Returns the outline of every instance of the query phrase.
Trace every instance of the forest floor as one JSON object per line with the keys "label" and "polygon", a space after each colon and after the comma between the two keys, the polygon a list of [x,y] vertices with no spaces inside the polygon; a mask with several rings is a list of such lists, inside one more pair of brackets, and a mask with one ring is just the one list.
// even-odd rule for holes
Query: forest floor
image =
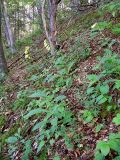
{"label": "forest floor", "polygon": [[[112,112],[112,114],[102,110],[102,107],[100,114],[87,122],[87,118],[91,118],[91,115],[87,117],[84,113],[90,109],[85,106],[86,96],[86,91],[87,89],[86,84],[89,84],[89,80],[87,78],[88,75],[94,74],[98,75],[100,71],[93,69],[100,61],[98,57],[104,57],[104,50],[107,49],[110,43],[113,42],[110,47],[110,49],[120,55],[120,36],[112,33],[110,29],[106,29],[97,33],[96,36],[92,35],[91,28],[92,25],[100,21],[112,21],[113,24],[120,24],[120,19],[115,17],[111,19],[111,15],[107,13],[103,16],[100,15],[96,9],[82,16],[78,14],[74,16],[77,18],[70,18],[67,22],[67,28],[65,24],[60,29],[58,33],[58,38],[62,46],[62,54],[72,59],[80,53],[68,76],[71,76],[73,80],[71,86],[64,90],[64,87],[61,87],[61,92],[66,96],[68,107],[76,119],[74,132],[75,132],[76,137],[75,141],[72,141],[74,148],[68,150],[63,138],[57,139],[54,144],[52,144],[50,149],[47,150],[47,154],[48,158],[43,158],[43,160],[53,159],[53,153],[57,153],[62,160],[93,160],[95,152],[96,145],[99,140],[107,141],[110,133],[117,133],[120,128],[112,122],[113,118],[115,117],[115,113]],[[9,77],[4,83],[4,88],[0,88],[2,90],[3,96],[0,97],[1,114],[0,121],[0,146],[2,153],[0,160],[6,160],[11,158],[8,155],[8,146],[6,143],[6,139],[11,136],[12,136],[17,132],[18,128],[24,128],[25,126],[24,122],[21,118],[27,110],[26,106],[30,104],[30,100],[26,98],[27,91],[29,88],[34,90],[40,88],[43,82],[37,81],[37,77],[40,73],[39,66],[43,64],[43,68],[48,68],[53,64],[53,60],[57,59],[56,57],[52,58],[43,46],[42,52],[41,48],[44,44],[39,44],[39,40],[43,38],[41,37],[34,40],[35,41],[30,48],[30,53],[34,52],[32,56],[32,60],[24,60],[17,57],[12,60],[8,62],[10,73]],[[34,121],[30,120],[27,125],[27,129],[25,128],[23,132],[24,139],[31,138],[33,136],[31,132],[33,125]],[[13,154],[14,160],[20,160],[23,154],[21,147]],[[113,150],[110,154],[105,157],[106,160],[112,160],[117,154]],[[73,132],[68,131],[67,135],[69,139],[73,140]],[[34,160],[33,155],[29,155],[29,160]],[[46,85],[44,86],[49,88],[50,83],[46,83],[42,85]],[[34,144],[33,146],[33,152],[37,152]],[[115,94],[120,94],[115,92],[112,96],[115,97]],[[35,52],[40,52],[42,54],[39,55]],[[96,109],[92,105],[94,112]],[[42,160],[41,154],[39,160]],[[30,80],[32,76],[32,84]],[[119,113],[119,108],[116,112]],[[69,125],[66,127],[69,128]],[[33,39],[36,37],[32,37]],[[37,55],[35,59],[35,55]],[[16,62],[13,64],[11,63]]]}

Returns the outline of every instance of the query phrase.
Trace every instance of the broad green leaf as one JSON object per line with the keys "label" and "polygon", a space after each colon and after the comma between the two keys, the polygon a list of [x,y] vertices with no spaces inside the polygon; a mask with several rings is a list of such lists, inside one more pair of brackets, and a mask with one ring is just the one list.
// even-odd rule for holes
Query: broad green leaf
{"label": "broad green leaf", "polygon": [[93,93],[94,89],[94,87],[91,87],[87,89],[87,93],[88,95],[92,93]]}
{"label": "broad green leaf", "polygon": [[64,95],[60,95],[54,99],[54,101],[59,102],[64,100],[65,98],[66,100],[66,96]]}
{"label": "broad green leaf", "polygon": [[45,141],[43,139],[38,146],[37,151],[37,153],[39,153],[44,145],[45,145]]}
{"label": "broad green leaf", "polygon": [[115,83],[115,87],[116,89],[120,89],[120,80],[116,80]]}
{"label": "broad green leaf", "polygon": [[62,69],[57,72],[61,75],[65,75],[68,74],[68,70],[66,69]]}
{"label": "broad green leaf", "polygon": [[34,109],[30,111],[27,115],[24,116],[25,119],[27,119],[32,116],[39,113],[47,113],[48,111],[47,110],[38,108],[39,109]]}
{"label": "broad green leaf", "polygon": [[117,27],[113,28],[112,27],[112,32],[116,34],[120,35],[120,28],[115,28]]}
{"label": "broad green leaf", "polygon": [[[44,140],[45,136],[43,133],[42,134],[39,138],[40,142],[42,140]],[[44,132],[45,132],[45,131],[44,130]]]}
{"label": "broad green leaf", "polygon": [[109,49],[105,49],[105,54],[111,55],[112,53],[113,52]]}
{"label": "broad green leaf", "polygon": [[38,122],[37,125],[36,123],[32,130],[33,131],[37,130],[37,129],[41,128],[42,122]]}
{"label": "broad green leaf", "polygon": [[58,118],[54,118],[50,121],[53,126],[57,126],[58,122]]}
{"label": "broad green leaf", "polygon": [[47,76],[44,81],[49,83],[50,82],[54,80],[55,80],[56,76],[57,77],[59,76],[56,74],[51,74],[47,75]]}
{"label": "broad green leaf", "polygon": [[51,137],[51,130],[49,129],[45,131],[45,134],[48,141]]}
{"label": "broad green leaf", "polygon": [[62,64],[64,61],[64,56],[62,56],[58,58],[57,59],[55,62],[55,64],[56,66]]}
{"label": "broad green leaf", "polygon": [[70,121],[74,119],[70,118],[72,117],[72,113],[69,111],[64,111],[66,112],[62,114],[65,114],[63,115],[64,119],[63,118],[63,123],[66,124],[72,122]]}
{"label": "broad green leaf", "polygon": [[85,122],[89,123],[90,122],[92,121],[93,117],[94,116],[90,115],[85,118]]}
{"label": "broad green leaf", "polygon": [[92,121],[93,117],[92,113],[90,111],[86,110],[84,110],[83,115],[83,117],[86,123],[87,122],[88,123]]}
{"label": "broad green leaf", "polygon": [[29,155],[32,151],[31,146],[31,140],[27,140],[25,143],[24,150],[25,150],[21,160],[24,160],[29,159]]}
{"label": "broad green leaf", "polygon": [[55,140],[53,139],[50,140],[50,145],[53,145],[55,142]]}
{"label": "broad green leaf", "polygon": [[104,21],[102,22],[96,23],[91,27],[97,30],[103,30],[110,27],[111,26],[111,22]]}
{"label": "broad green leaf", "polygon": [[7,140],[8,143],[16,143],[18,141],[17,137],[16,137],[12,136],[14,137],[9,137]]}
{"label": "broad green leaf", "polygon": [[106,85],[104,85],[100,86],[100,91],[103,95],[109,93],[109,87],[107,83]]}
{"label": "broad green leaf", "polygon": [[118,115],[114,118],[113,117],[113,121],[111,121],[117,125],[120,125],[120,114],[116,114]]}
{"label": "broad green leaf", "polygon": [[108,144],[104,144],[102,148],[101,149],[101,153],[105,156],[107,156],[109,154],[110,150],[110,148]]}
{"label": "broad green leaf", "polygon": [[76,62],[72,61],[67,65],[68,67],[68,72],[69,72],[75,63]]}
{"label": "broad green leaf", "polygon": [[107,106],[107,111],[112,111],[110,110],[114,107],[112,106]]}
{"label": "broad green leaf", "polygon": [[87,76],[89,80],[93,83],[97,82],[99,79],[97,75],[92,74]]}
{"label": "broad green leaf", "polygon": [[98,132],[103,128],[103,124],[98,124],[96,127],[95,131]]}
{"label": "broad green leaf", "polygon": [[60,160],[60,157],[57,155],[56,155],[53,160]]}
{"label": "broad green leaf", "polygon": [[113,149],[115,151],[119,152],[120,148],[119,150],[120,147],[119,142],[119,140],[109,140],[108,143],[111,149]]}
{"label": "broad green leaf", "polygon": [[49,118],[51,117],[52,113],[51,111],[51,113],[47,113],[47,114],[43,121],[36,123],[33,128],[32,131],[34,131],[40,128],[42,129],[46,124]]}
{"label": "broad green leaf", "polygon": [[96,151],[95,154],[95,160],[104,160],[106,158],[98,151]]}
{"label": "broad green leaf", "polygon": [[115,139],[120,139],[120,133],[112,133],[109,135],[109,139],[113,140],[112,139],[114,140]]}
{"label": "broad green leaf", "polygon": [[59,139],[58,138],[61,134],[62,133],[56,132],[55,135],[55,139]]}
{"label": "broad green leaf", "polygon": [[41,98],[39,97],[44,98],[47,96],[45,92],[45,91],[38,90],[36,91],[32,94],[29,96],[32,98]]}
{"label": "broad green leaf", "polygon": [[114,160],[120,160],[120,156],[118,156],[113,159]]}
{"label": "broad green leaf", "polygon": [[96,148],[100,150],[103,155],[106,156],[109,154],[110,150],[110,148],[107,142],[103,141],[102,141],[98,142],[98,143]]}
{"label": "broad green leaf", "polygon": [[102,104],[106,102],[107,100],[107,98],[102,95],[101,95],[99,96],[98,96],[96,100],[98,104]]}
{"label": "broad green leaf", "polygon": [[68,149],[72,150],[73,148],[73,144],[68,142],[65,142],[66,145]]}
{"label": "broad green leaf", "polygon": [[66,85],[67,87],[71,87],[72,83],[72,78],[70,77],[66,79]]}

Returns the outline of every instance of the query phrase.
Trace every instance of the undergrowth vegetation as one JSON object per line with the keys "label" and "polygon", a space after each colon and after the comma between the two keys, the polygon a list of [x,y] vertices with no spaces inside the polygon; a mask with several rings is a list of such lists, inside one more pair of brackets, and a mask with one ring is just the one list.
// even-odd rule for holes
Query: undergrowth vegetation
{"label": "undergrowth vegetation", "polygon": [[[14,160],[14,156],[12,156],[15,151],[16,150],[20,150],[21,146],[22,145],[31,148],[33,143],[36,144],[36,148],[37,148],[36,152],[38,153],[45,147],[49,148],[51,146],[61,137],[63,137],[67,148],[73,148],[72,142],[73,141],[69,139],[69,132],[72,134],[74,139],[74,127],[75,119],[72,113],[68,107],[68,102],[65,93],[66,89],[71,87],[72,83],[72,77],[71,72],[74,65],[76,61],[75,60],[70,61],[68,57],[63,55],[58,57],[51,68],[47,69],[45,69],[38,75],[31,75],[33,76],[28,78],[33,88],[37,87],[37,91],[36,89],[30,89],[26,91],[20,91],[18,94],[18,100],[15,101],[14,105],[16,109],[26,107],[27,109],[27,113],[23,116],[23,120],[25,123],[25,125],[23,129],[19,129],[19,133],[15,134],[15,136],[11,137],[9,137],[7,141],[9,144],[10,150],[10,154]],[[22,138],[22,134],[25,134],[25,130],[28,128],[29,130],[29,122],[31,118],[31,121],[32,127],[30,133],[34,135],[34,137],[30,140],[26,140]],[[32,150],[26,152],[26,149],[23,156],[23,159],[27,158],[28,160],[29,155],[32,154]],[[30,97],[30,103],[28,103],[27,99],[29,99]],[[38,81],[39,83],[39,88],[38,85]],[[18,146],[16,149],[16,145]]]}
{"label": "undergrowth vegetation", "polygon": [[[13,120],[13,124],[14,130],[9,129],[8,133],[4,128],[7,119],[3,116],[0,120],[0,127],[2,126],[0,149],[4,154],[4,148],[1,147],[3,144],[8,151],[9,158],[13,160],[17,157],[21,157],[21,160],[37,159],[44,160],[51,159],[55,160],[70,159],[70,156],[65,153],[62,156],[55,150],[56,144],[61,143],[66,148],[67,152],[77,151],[73,158],[78,159],[84,159],[83,155],[89,151],[92,143],[92,157],[85,157],[85,160],[95,159],[96,160],[106,160],[110,159],[115,160],[120,160],[120,134],[119,130],[120,120],[120,58],[119,51],[114,50],[114,46],[118,45],[117,37],[120,33],[120,25],[115,21],[119,19],[120,4],[116,2],[113,2],[99,9],[99,13],[95,14],[95,16],[100,17],[100,22],[96,22],[91,27],[91,22],[88,24],[90,29],[81,33],[74,37],[72,46],[70,41],[68,53],[63,53],[62,51],[58,51],[55,57],[48,56],[48,59],[40,64],[29,64],[26,69],[29,74],[25,80],[29,85],[20,88],[20,84],[14,101],[8,108],[17,114],[17,118]],[[95,63],[87,72],[85,67],[85,72],[86,76],[82,79],[81,69],[78,75],[79,65],[82,65],[82,63],[87,61],[91,57],[96,59]],[[7,98],[6,93],[12,92],[14,88],[6,86],[0,86],[0,102],[1,100],[4,108],[4,102]],[[87,133],[88,126],[97,138],[87,146],[83,143],[87,139],[85,133]],[[98,44],[100,48],[95,54],[90,42],[97,39],[99,36],[99,40]],[[68,91],[73,91],[80,108],[72,103],[74,101],[71,96],[71,102],[69,99]],[[110,14],[109,18],[101,21],[101,17],[103,18],[106,13]],[[75,86],[75,81],[80,76],[81,80],[78,85]],[[25,44],[26,46],[27,38],[23,42],[18,42],[18,46]],[[109,131],[111,123],[116,130]],[[77,31],[72,29],[69,36]],[[105,35],[108,31],[110,33],[110,37]],[[83,134],[84,127],[87,127]],[[29,45],[34,42],[29,41]]]}

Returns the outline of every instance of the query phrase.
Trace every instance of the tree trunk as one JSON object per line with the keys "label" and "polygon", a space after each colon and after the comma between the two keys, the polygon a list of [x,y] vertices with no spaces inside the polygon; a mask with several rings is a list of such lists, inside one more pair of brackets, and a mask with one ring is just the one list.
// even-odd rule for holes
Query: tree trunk
{"label": "tree trunk", "polygon": [[7,41],[7,45],[9,46],[6,47],[10,47],[10,42],[8,32],[6,25],[5,26],[5,30],[4,28],[5,32],[5,37]]}
{"label": "tree trunk", "polygon": [[65,7],[65,5],[64,0],[61,0],[61,9],[64,9]]}
{"label": "tree trunk", "polygon": [[46,0],[43,0],[42,5],[42,17],[43,25],[45,32],[47,40],[48,39],[51,51],[51,55],[54,55],[55,53],[55,49],[50,37],[48,32],[47,27],[45,15],[45,10],[44,9]]}
{"label": "tree trunk", "polygon": [[56,37],[57,31],[56,24],[57,8],[58,4],[62,1],[60,0],[51,0],[47,1],[49,2],[48,6],[49,26],[49,33],[48,33],[46,21],[45,15],[45,11],[44,7],[45,9],[45,4],[46,0],[43,0],[42,3],[42,17],[43,25],[46,35],[47,38],[49,42],[51,50],[51,54],[53,55],[55,54],[55,50],[57,45],[57,41]]}
{"label": "tree trunk", "polygon": [[3,2],[3,10],[5,22],[6,28],[6,32],[8,34],[6,34],[8,42],[9,40],[8,44],[10,48],[11,52],[11,53],[15,53],[15,49],[14,44],[13,36],[10,24],[10,22],[7,11],[7,4],[5,0]]}
{"label": "tree trunk", "polygon": [[[15,10],[14,15],[14,33],[13,31],[14,39],[14,43],[17,39],[17,14]],[[15,5],[15,7],[16,7],[16,6]]]}
{"label": "tree trunk", "polygon": [[17,10],[17,38],[19,41],[20,35],[19,37],[20,33],[20,7],[18,2],[17,8],[18,12]]}
{"label": "tree trunk", "polygon": [[56,27],[56,23],[57,9],[57,4],[55,0],[49,0],[49,13],[50,23],[49,21],[50,25],[50,38],[53,45],[55,47],[57,43],[56,37],[57,31]]}
{"label": "tree trunk", "polygon": [[1,25],[2,21],[2,18],[1,13],[2,15],[1,11],[2,3],[1,5],[2,1],[3,0],[0,0],[0,80],[2,80],[3,76],[7,73],[8,69],[7,70],[7,65],[4,54],[2,42],[2,33],[1,29],[2,23]]}
{"label": "tree trunk", "polygon": [[42,8],[41,4],[42,6],[41,1],[37,0],[37,5],[36,3],[37,7],[37,11],[39,19],[39,26],[41,31],[43,29],[42,20],[42,15],[41,17],[42,13]]}

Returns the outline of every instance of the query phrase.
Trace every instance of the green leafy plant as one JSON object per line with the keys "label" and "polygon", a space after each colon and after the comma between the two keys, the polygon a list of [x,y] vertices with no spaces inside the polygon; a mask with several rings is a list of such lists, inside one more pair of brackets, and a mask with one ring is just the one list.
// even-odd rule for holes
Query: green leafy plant
{"label": "green leafy plant", "polygon": [[104,14],[108,12],[114,17],[115,17],[120,9],[120,5],[119,1],[115,1],[117,2],[112,2],[101,7],[101,13]]}
{"label": "green leafy plant", "polygon": [[87,110],[85,110],[84,109],[83,114],[82,116],[85,122],[88,123],[92,121],[94,117],[92,112]]}
{"label": "green leafy plant", "polygon": [[[118,105],[118,101],[115,102],[112,97],[111,91],[114,92],[114,90],[118,90],[119,92],[119,81],[120,65],[120,59],[118,55],[117,54],[113,54],[111,50],[107,49],[106,48],[104,56],[100,59],[100,63],[95,67],[92,69],[98,71],[99,74],[94,74],[88,75],[89,85],[86,92],[87,96],[89,96],[89,100],[90,104],[94,104],[94,106],[103,106],[104,108],[104,110],[110,111],[111,109],[114,110],[116,109]],[[118,99],[119,101],[119,96]]]}
{"label": "green leafy plant", "polygon": [[118,35],[120,35],[120,23],[116,24],[115,24],[112,29],[112,32]]}
{"label": "green leafy plant", "polygon": [[113,118],[113,122],[117,125],[120,125],[120,116],[119,112],[116,116],[116,117]]}
{"label": "green leafy plant", "polygon": [[26,108],[29,102],[30,102],[30,98],[28,97],[29,93],[29,91],[27,90],[21,90],[17,95],[17,99],[13,104],[13,109],[17,109],[20,108],[18,109],[22,108]]}
{"label": "green leafy plant", "polygon": [[13,157],[17,154],[16,153],[20,151],[21,147],[24,147],[22,148],[23,156],[20,158],[23,160],[29,160],[29,156],[32,155],[31,140],[27,139],[29,140],[25,140],[21,135],[21,130],[19,127],[18,131],[14,136],[10,137],[6,140],[9,146],[9,150],[8,151],[11,158],[13,159],[16,157]]}
{"label": "green leafy plant", "polygon": [[[72,132],[74,138],[75,119],[72,113],[69,108],[68,110],[68,105],[67,98],[64,93],[68,87],[69,88],[72,84],[72,77],[69,72],[72,72],[72,68],[73,68],[76,61],[73,61],[68,58],[68,63],[65,63],[65,58],[67,61],[67,57],[63,56],[58,56],[58,57],[51,68],[43,70],[40,76],[34,77],[29,78],[30,83],[34,84],[34,88],[38,85],[37,81],[40,82],[41,80],[41,85],[39,89],[32,90],[30,89],[19,92],[17,102],[14,103],[15,107],[26,106],[27,110],[26,114],[23,116],[23,120],[25,124],[24,128],[23,129],[28,127],[28,123],[31,119],[32,123],[32,127],[31,132],[32,132],[34,136],[30,142],[29,139],[24,140],[24,138],[18,139],[16,137],[10,137],[7,142],[10,143],[12,139],[12,144],[13,148],[17,148],[19,151],[19,146],[23,146],[24,155],[22,160],[27,159],[32,152],[31,149],[28,152],[26,149],[27,147],[31,148],[31,145],[34,141],[37,145],[37,151],[36,149],[37,154],[38,154],[46,148],[52,147],[57,140],[62,137],[64,140],[67,147],[68,148],[72,148],[73,146],[72,142],[69,137],[68,135]],[[13,152],[9,154],[12,156]],[[20,143],[22,145],[17,145]],[[58,156],[55,158],[58,159]]]}
{"label": "green leafy plant", "polygon": [[105,125],[101,124],[98,124],[96,127],[95,131],[98,133],[103,127]]}
{"label": "green leafy plant", "polygon": [[[115,159],[113,160],[119,160],[120,156],[120,149],[119,151],[120,143],[120,134],[119,132],[117,133],[111,133],[109,136],[108,140],[106,141],[100,141],[97,143],[95,155],[95,160],[100,160],[98,159],[104,160],[106,156],[110,156],[109,157],[113,154],[109,154],[113,151],[116,152],[116,157],[112,157]],[[114,117],[112,122],[116,124],[116,125],[120,125],[120,114],[118,113],[116,117]]]}
{"label": "green leafy plant", "polygon": [[92,27],[93,31],[98,30],[98,31],[102,31],[102,30],[111,28],[112,24],[111,22],[103,21],[105,22],[100,22],[96,23],[93,25],[92,25],[91,29]]}
{"label": "green leafy plant", "polygon": [[[84,33],[80,35],[81,36],[76,37],[74,46],[71,48],[70,52],[75,54],[75,58],[84,59],[88,58],[90,54],[91,50],[89,42],[84,38],[86,38],[85,35],[87,33]],[[85,39],[84,41],[82,40]]]}
{"label": "green leafy plant", "polygon": [[104,160],[106,156],[110,156],[109,157],[111,156],[110,153],[112,150],[116,152],[117,154],[116,158],[115,156],[114,159],[114,160],[118,158],[119,156],[120,158],[120,153],[119,149],[120,145],[120,133],[115,133],[117,134],[112,133],[109,135],[109,139],[106,141],[100,141],[97,143],[95,156],[95,160]]}

